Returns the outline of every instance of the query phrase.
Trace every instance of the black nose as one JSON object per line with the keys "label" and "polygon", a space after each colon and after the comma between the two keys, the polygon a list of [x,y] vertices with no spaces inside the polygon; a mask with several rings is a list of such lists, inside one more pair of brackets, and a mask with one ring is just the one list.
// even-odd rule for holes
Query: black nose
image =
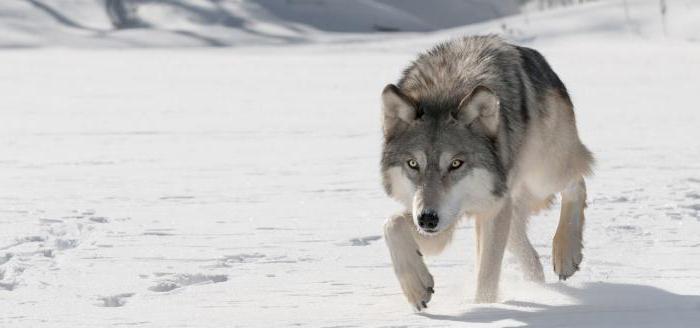
{"label": "black nose", "polygon": [[439,218],[436,212],[432,211],[424,211],[419,215],[418,219],[418,223],[421,229],[432,230],[436,228],[438,224],[439,220]]}

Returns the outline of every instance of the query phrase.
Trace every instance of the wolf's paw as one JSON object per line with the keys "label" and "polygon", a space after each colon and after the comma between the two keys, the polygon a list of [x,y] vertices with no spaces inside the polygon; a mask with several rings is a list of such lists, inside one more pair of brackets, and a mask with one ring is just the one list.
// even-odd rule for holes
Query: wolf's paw
{"label": "wolf's paw", "polygon": [[537,258],[537,262],[533,264],[528,268],[525,271],[525,278],[526,280],[534,283],[543,284],[545,281],[544,275],[543,268],[541,264]]}
{"label": "wolf's paw", "polygon": [[556,234],[553,243],[552,259],[555,273],[557,274],[560,280],[566,280],[578,270],[583,257],[582,252],[582,243],[580,239],[570,236],[566,236],[563,234]]}
{"label": "wolf's paw", "polygon": [[419,251],[416,251],[415,255],[407,257],[406,261],[397,267],[396,273],[402,289],[408,301],[416,310],[420,311],[427,308],[427,304],[430,300],[434,291],[434,281],[425,264]]}
{"label": "wolf's paw", "polygon": [[486,291],[479,288],[477,288],[476,297],[475,295],[474,301],[475,303],[480,304],[491,303],[495,303],[497,300],[497,292],[492,290],[486,290]]}

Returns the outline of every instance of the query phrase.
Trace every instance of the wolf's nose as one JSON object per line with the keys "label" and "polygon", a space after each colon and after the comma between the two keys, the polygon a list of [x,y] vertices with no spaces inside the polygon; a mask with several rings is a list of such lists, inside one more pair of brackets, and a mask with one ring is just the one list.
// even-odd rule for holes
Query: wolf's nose
{"label": "wolf's nose", "polygon": [[422,212],[418,218],[418,223],[421,229],[422,228],[428,230],[432,230],[436,228],[438,224],[439,220],[439,218],[436,212],[432,211],[425,211],[427,212]]}

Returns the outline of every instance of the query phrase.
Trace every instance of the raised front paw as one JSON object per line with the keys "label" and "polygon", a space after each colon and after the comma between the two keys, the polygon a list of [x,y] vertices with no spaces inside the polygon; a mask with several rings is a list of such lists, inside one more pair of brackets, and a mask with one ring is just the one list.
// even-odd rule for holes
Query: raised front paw
{"label": "raised front paw", "polygon": [[554,235],[552,259],[555,273],[557,274],[560,280],[566,280],[578,270],[583,257],[582,252],[582,243],[580,239],[565,233]]}
{"label": "raised front paw", "polygon": [[425,309],[434,292],[434,281],[425,264],[419,251],[416,250],[414,255],[406,257],[396,268],[396,274],[402,289],[409,303],[418,311]]}

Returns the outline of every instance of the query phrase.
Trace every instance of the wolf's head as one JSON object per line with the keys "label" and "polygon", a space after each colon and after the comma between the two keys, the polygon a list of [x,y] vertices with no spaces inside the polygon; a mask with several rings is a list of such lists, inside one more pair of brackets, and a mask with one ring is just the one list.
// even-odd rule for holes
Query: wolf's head
{"label": "wolf's head", "polygon": [[503,166],[497,155],[495,140],[499,129],[499,100],[491,90],[483,86],[478,86],[464,98],[455,100],[443,99],[429,102],[412,100],[393,85],[388,85],[382,93],[383,111],[384,147],[382,157],[382,172],[385,189],[389,195],[411,209],[414,222],[421,233],[430,234],[438,233],[454,224],[462,216],[491,212],[496,208],[505,192],[505,175]]}

